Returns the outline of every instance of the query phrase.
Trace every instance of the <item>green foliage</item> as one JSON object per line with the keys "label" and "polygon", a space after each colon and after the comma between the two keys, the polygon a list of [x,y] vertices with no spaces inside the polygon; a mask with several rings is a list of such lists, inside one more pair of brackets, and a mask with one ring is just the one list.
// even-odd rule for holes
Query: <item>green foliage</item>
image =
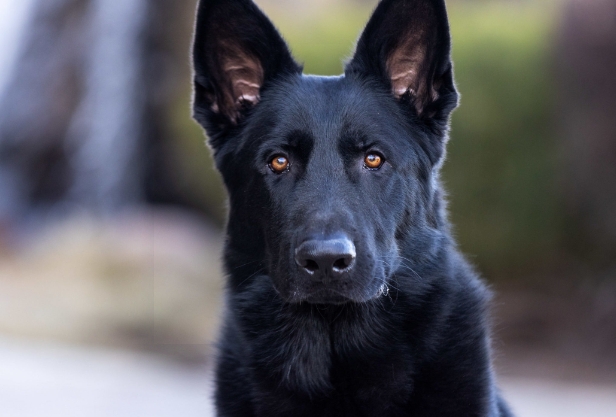
{"label": "green foliage", "polygon": [[490,275],[510,275],[536,268],[547,262],[557,249],[560,234],[561,215],[558,208],[555,179],[556,165],[552,126],[553,88],[550,71],[551,57],[551,36],[554,20],[553,9],[544,4],[516,2],[496,2],[492,3],[455,3],[450,9],[456,78],[462,96],[460,108],[454,113],[448,161],[444,169],[444,179],[450,193],[451,215],[463,250],[472,255],[475,262]]}
{"label": "green foliage", "polygon": [[352,3],[336,1],[330,5],[312,8],[301,17],[289,9],[270,7],[263,7],[266,12],[272,19],[290,46],[294,56],[299,62],[304,64],[304,72],[309,74],[326,75],[337,75],[343,72],[343,64],[346,59],[351,57],[355,43],[373,8],[372,2],[364,3],[356,2]]}

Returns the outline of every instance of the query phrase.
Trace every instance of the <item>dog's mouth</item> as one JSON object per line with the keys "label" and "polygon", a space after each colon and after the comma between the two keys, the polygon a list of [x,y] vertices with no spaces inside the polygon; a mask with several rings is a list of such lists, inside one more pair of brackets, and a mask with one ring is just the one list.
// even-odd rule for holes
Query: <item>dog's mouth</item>
{"label": "dog's mouth", "polygon": [[340,305],[351,303],[362,303],[382,297],[389,296],[389,286],[379,279],[380,285],[374,283],[366,288],[360,287],[351,289],[347,288],[343,289],[334,287],[322,286],[312,286],[309,288],[299,288],[289,291],[277,291],[279,295],[289,303],[302,303],[317,304]]}
{"label": "dog's mouth", "polygon": [[327,288],[323,288],[310,293],[305,295],[302,301],[312,304],[327,304],[340,305],[349,303],[355,301],[350,298],[331,289]]}

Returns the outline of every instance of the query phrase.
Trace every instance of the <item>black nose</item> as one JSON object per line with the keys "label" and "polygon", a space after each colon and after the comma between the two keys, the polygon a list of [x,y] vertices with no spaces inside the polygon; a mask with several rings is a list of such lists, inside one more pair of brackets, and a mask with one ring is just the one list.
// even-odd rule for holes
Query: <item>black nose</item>
{"label": "black nose", "polygon": [[348,237],[337,235],[338,236],[321,239],[313,239],[307,240],[298,246],[295,252],[295,258],[298,265],[304,270],[310,274],[321,279],[329,277],[336,277],[348,271],[353,267],[356,255],[355,247],[352,241]]}

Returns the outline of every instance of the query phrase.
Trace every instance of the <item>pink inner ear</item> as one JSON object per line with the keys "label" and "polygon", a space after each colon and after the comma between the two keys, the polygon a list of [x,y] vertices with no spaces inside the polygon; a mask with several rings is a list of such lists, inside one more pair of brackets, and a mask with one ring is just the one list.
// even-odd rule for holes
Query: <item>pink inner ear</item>
{"label": "pink inner ear", "polygon": [[258,102],[260,89],[263,83],[263,69],[256,59],[251,59],[246,55],[237,55],[227,59],[223,69],[232,86],[232,102],[236,104],[248,103],[254,105]]}
{"label": "pink inner ear", "polygon": [[427,50],[429,41],[421,30],[420,32],[407,36],[404,41],[397,45],[390,55],[386,64],[392,87],[392,94],[398,99],[408,92],[416,99],[416,107],[419,114],[421,114],[425,105],[431,101],[435,100],[439,95],[432,88],[429,72],[428,63],[429,58]]}
{"label": "pink inner ear", "polygon": [[260,90],[264,81],[264,72],[260,62],[257,58],[247,53],[240,49],[235,45],[225,45],[225,53],[222,69],[227,81],[227,85],[222,95],[221,102],[213,106],[214,111],[223,111],[232,120],[236,122],[239,116],[239,110],[246,105],[254,106],[260,101]]}
{"label": "pink inner ear", "polygon": [[417,45],[408,45],[411,42],[407,41],[407,45],[401,45],[400,47],[396,48],[386,63],[392,86],[392,91],[396,98],[399,98],[409,90],[413,96],[420,94],[421,85],[420,76],[426,55],[425,50],[425,46]]}
{"label": "pink inner ear", "polygon": [[236,101],[236,105],[245,105],[243,104],[256,105],[260,98],[259,93],[260,87],[260,83],[252,83],[246,80],[242,79],[235,80],[234,91],[234,96],[237,97]]}

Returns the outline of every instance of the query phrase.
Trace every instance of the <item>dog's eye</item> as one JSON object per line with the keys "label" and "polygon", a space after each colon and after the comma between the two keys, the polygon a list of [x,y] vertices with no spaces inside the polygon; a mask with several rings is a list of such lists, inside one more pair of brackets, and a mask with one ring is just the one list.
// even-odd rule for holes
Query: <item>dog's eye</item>
{"label": "dog's eye", "polygon": [[284,172],[288,170],[290,165],[289,161],[286,157],[281,155],[277,155],[270,161],[269,166],[272,171],[279,174]]}
{"label": "dog's eye", "polygon": [[372,153],[367,154],[364,159],[364,164],[365,168],[372,170],[376,170],[380,168],[383,164],[384,162],[384,158],[379,154],[374,152],[370,152]]}

